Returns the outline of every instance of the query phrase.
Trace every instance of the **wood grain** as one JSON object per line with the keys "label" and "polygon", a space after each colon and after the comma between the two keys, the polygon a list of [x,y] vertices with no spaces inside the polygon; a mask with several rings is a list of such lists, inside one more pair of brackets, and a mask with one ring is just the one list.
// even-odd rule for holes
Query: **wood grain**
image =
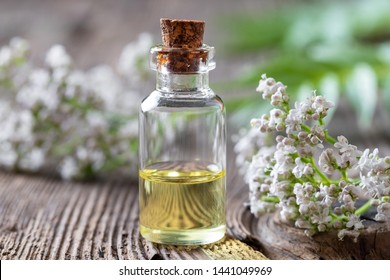
{"label": "wood grain", "polygon": [[[138,219],[138,182],[134,181],[123,182],[119,181],[78,183],[64,182],[54,178],[21,174],[13,174],[0,172],[0,259],[265,259],[264,255],[259,251],[232,237],[233,230],[229,230],[228,235],[221,241],[215,244],[200,246],[167,246],[150,243],[140,237]],[[228,184],[232,194],[228,200],[234,199],[236,182],[231,180]],[[232,178],[237,178],[231,169]]]}

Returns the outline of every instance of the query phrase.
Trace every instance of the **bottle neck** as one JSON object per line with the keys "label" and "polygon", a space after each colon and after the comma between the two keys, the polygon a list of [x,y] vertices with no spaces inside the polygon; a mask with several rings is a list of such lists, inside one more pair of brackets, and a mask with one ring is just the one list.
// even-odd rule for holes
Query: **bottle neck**
{"label": "bottle neck", "polygon": [[187,92],[185,93],[193,92],[197,92],[209,89],[209,76],[208,72],[202,73],[163,73],[157,70],[157,78],[156,89],[163,92]]}

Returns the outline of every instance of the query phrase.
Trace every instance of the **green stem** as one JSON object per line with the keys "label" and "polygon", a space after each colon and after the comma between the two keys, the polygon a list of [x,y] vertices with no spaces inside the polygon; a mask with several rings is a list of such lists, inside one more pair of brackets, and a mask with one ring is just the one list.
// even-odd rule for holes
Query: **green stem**
{"label": "green stem", "polygon": [[[333,145],[337,142],[337,140],[331,136],[329,134],[327,129],[324,130],[325,136],[325,140],[329,143]],[[301,126],[304,131],[310,133],[311,130],[309,126],[305,124],[302,124]]]}
{"label": "green stem", "polygon": [[371,199],[369,200],[359,208],[356,210],[354,214],[358,216],[362,215],[363,214],[369,210],[371,206],[371,201],[372,201]]}
{"label": "green stem", "polygon": [[311,130],[309,126],[305,124],[302,124],[301,126],[304,131],[307,132],[311,132]]}
{"label": "green stem", "polygon": [[275,203],[279,203],[280,201],[278,197],[274,196],[268,196],[265,195],[261,196],[260,200],[266,202]]}
{"label": "green stem", "polygon": [[346,169],[342,169],[340,170],[342,177],[342,179],[348,182],[349,182],[349,179],[348,178]]}
{"label": "green stem", "polygon": [[289,113],[291,108],[290,107],[289,103],[287,102],[285,102],[283,106],[282,104],[282,109],[284,109],[286,113]]}
{"label": "green stem", "polygon": [[302,184],[304,184],[304,181],[298,178],[294,177],[295,182]]}
{"label": "green stem", "polygon": [[333,145],[337,142],[337,140],[333,138],[333,137],[328,134],[328,130],[325,130],[325,140],[329,143]]}
{"label": "green stem", "polygon": [[345,215],[341,215],[339,216],[334,213],[333,212],[332,210],[330,213],[330,214],[334,221],[335,220],[346,221],[348,220],[346,216]]}
{"label": "green stem", "polygon": [[315,162],[312,156],[310,160],[311,162],[311,164],[314,170],[324,182],[328,185],[330,184],[329,178],[324,174],[320,171]]}

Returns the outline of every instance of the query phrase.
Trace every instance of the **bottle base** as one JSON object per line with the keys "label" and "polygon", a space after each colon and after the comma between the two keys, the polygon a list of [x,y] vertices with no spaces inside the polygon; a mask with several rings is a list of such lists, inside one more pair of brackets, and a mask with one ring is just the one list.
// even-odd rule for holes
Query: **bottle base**
{"label": "bottle base", "polygon": [[152,229],[141,225],[140,228],[140,232],[143,237],[149,241],[157,243],[173,245],[196,245],[209,244],[221,240],[225,235],[226,229],[225,225],[209,229],[178,230],[168,230]]}

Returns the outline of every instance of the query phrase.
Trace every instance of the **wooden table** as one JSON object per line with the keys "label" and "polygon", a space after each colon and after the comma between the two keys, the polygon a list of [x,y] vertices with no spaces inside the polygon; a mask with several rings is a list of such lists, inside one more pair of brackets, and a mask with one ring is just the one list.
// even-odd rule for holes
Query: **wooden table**
{"label": "wooden table", "polygon": [[0,259],[7,259],[264,259],[265,257],[250,239],[246,239],[248,235],[247,229],[240,224],[236,224],[237,218],[247,211],[243,205],[247,198],[248,194],[240,176],[236,173],[232,155],[229,160],[228,181],[228,233],[225,239],[215,244],[200,246],[166,246],[154,244],[143,239],[139,232],[138,201],[138,184],[136,180],[125,181],[89,182],[83,183],[67,182],[45,176],[18,174],[0,172]]}

